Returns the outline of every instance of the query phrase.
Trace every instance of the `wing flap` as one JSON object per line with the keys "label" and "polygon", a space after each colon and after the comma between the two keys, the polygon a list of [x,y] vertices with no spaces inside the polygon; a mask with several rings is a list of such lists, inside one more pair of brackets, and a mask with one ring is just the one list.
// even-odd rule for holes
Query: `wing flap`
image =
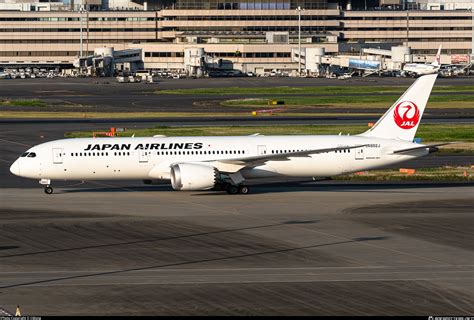
{"label": "wing flap", "polygon": [[303,157],[311,157],[312,154],[316,154],[339,151],[339,150],[343,150],[360,148],[366,146],[365,144],[363,145],[345,146],[330,148],[317,149],[285,153],[268,154],[264,155],[242,158],[233,159],[213,160],[213,162],[217,163],[226,164],[230,168],[232,167],[241,169],[245,167],[253,167],[264,164],[269,161],[288,161],[292,158]]}

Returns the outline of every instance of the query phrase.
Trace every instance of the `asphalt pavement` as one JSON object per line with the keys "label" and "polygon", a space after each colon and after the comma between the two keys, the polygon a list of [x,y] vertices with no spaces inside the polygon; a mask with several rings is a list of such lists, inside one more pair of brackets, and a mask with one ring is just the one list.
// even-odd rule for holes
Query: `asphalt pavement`
{"label": "asphalt pavement", "polygon": [[230,196],[225,193],[205,192],[174,192],[167,186],[155,186],[139,189],[96,182],[88,187],[63,187],[50,197],[37,188],[1,188],[0,222],[0,307],[13,312],[18,304],[26,315],[371,315],[468,315],[474,312],[474,269],[472,209],[474,186],[458,184],[445,185],[425,184],[325,185],[310,183],[255,186],[249,196]]}

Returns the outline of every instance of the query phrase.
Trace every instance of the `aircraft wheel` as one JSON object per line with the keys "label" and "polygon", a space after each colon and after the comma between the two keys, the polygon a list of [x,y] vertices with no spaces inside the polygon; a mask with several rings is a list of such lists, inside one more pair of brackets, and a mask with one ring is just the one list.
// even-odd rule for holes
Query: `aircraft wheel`
{"label": "aircraft wheel", "polygon": [[232,194],[233,195],[238,193],[239,191],[238,187],[233,185],[229,185],[226,190],[228,194]]}
{"label": "aircraft wheel", "polygon": [[49,186],[48,186],[44,188],[44,192],[47,194],[52,194],[53,192],[53,188]]}
{"label": "aircraft wheel", "polygon": [[242,185],[238,187],[239,190],[238,190],[240,194],[248,194],[249,192],[250,191],[248,186]]}

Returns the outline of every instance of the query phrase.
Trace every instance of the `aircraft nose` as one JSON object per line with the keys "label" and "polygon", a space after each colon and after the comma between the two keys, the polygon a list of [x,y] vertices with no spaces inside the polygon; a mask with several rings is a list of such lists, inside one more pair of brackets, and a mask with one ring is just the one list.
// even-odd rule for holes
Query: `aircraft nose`
{"label": "aircraft nose", "polygon": [[20,169],[19,160],[17,160],[11,165],[10,169],[11,170],[9,171],[15,175],[20,176]]}

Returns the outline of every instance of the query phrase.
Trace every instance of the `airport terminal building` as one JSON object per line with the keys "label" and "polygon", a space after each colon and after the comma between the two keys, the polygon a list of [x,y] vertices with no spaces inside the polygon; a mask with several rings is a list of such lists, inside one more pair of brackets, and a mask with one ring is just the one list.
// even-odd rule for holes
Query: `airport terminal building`
{"label": "airport terminal building", "polygon": [[459,56],[470,56],[473,49],[473,23],[472,2],[460,7],[461,1],[457,1],[458,6],[436,7],[425,1],[369,0],[242,0],[238,1],[210,0],[203,1],[191,0],[112,1],[84,0],[77,2],[44,2],[40,0],[22,1],[15,6],[0,0],[0,66],[17,65],[70,65],[79,57],[81,50],[83,56],[94,55],[94,49],[107,47],[116,50],[141,49],[141,68],[156,69],[183,69],[186,61],[193,60],[199,52],[210,66],[256,71],[275,68],[294,69],[297,64],[295,49],[299,47],[324,50],[323,54],[339,54],[359,55],[362,48],[388,48],[399,45],[409,46],[412,53],[420,55],[433,55],[441,43],[445,54]]}

